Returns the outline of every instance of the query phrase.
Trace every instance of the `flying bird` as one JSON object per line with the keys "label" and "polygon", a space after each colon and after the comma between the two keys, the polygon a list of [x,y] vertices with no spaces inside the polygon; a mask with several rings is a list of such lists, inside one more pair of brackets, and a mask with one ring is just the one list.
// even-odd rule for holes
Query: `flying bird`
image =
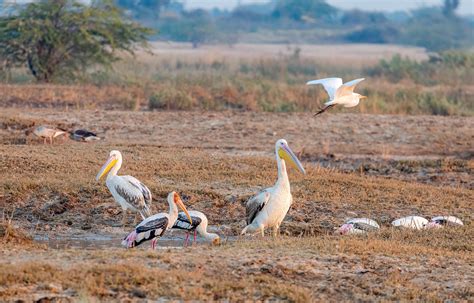
{"label": "flying bird", "polygon": [[87,142],[96,141],[100,140],[100,136],[99,138],[95,133],[82,129],[79,129],[72,132],[71,133],[71,138],[74,140],[82,142]]}
{"label": "flying bird", "polygon": [[425,229],[428,223],[428,219],[418,216],[409,216],[401,218],[400,218],[391,222],[392,225],[396,227],[401,227],[414,229],[418,230]]}
{"label": "flying bird", "polygon": [[342,105],[345,107],[354,107],[358,105],[360,100],[367,97],[353,92],[356,85],[365,79],[365,78],[356,79],[343,84],[343,80],[340,78],[324,78],[326,79],[315,80],[307,82],[306,84],[309,85],[321,84],[329,95],[330,99],[329,101],[325,103],[325,107],[318,111],[314,116],[318,115],[324,112],[330,108],[338,104]]}
{"label": "flying bird", "polygon": [[150,207],[152,199],[152,195],[149,189],[141,182],[137,179],[131,176],[118,176],[117,173],[121,167],[122,163],[122,156],[120,152],[112,149],[106,162],[100,170],[95,179],[99,181],[103,176],[107,175],[106,181],[106,185],[117,203],[122,207],[123,212],[122,225],[125,225],[127,209],[140,213],[142,220],[150,216]]}
{"label": "flying bird", "polygon": [[189,211],[190,217],[191,215],[192,223],[185,212],[180,212],[177,219],[172,228],[186,231],[186,238],[184,246],[187,246],[190,232],[194,232],[194,239],[193,244],[196,240],[197,233],[205,239],[216,245],[220,243],[220,238],[218,234],[212,233],[207,232],[208,220],[206,216],[202,212],[196,211]]}
{"label": "flying bird", "polygon": [[189,220],[189,221],[192,226],[193,221],[179,195],[175,191],[168,194],[167,200],[169,205],[169,213],[159,213],[149,217],[136,226],[134,230],[122,241],[122,245],[128,248],[136,247],[144,242],[151,240],[151,245],[152,249],[155,249],[157,240],[169,229],[171,229],[175,223],[178,217],[178,207],[182,209],[185,215]]}
{"label": "flying bird", "polygon": [[61,129],[49,127],[47,126],[38,126],[33,130],[33,134],[37,136],[38,137],[43,138],[43,142],[45,145],[48,138],[51,145],[53,142],[53,138],[55,138],[61,135],[66,134],[67,134],[67,131]]}
{"label": "flying bird", "polygon": [[351,234],[365,234],[365,233],[379,230],[380,228],[379,224],[374,220],[367,218],[354,218],[345,222],[336,232],[342,235]]}
{"label": "flying bird", "polygon": [[273,232],[274,236],[278,235],[280,225],[287,213],[292,203],[292,196],[290,190],[290,185],[286,167],[287,163],[291,164],[302,173],[305,174],[305,171],[302,165],[290,148],[286,140],[280,138],[275,145],[275,151],[278,170],[278,178],[274,186],[265,189],[249,199],[246,204],[246,221],[247,225],[241,232],[242,235],[248,232],[254,233],[260,231],[261,235],[264,236],[264,230],[268,227],[273,227]]}

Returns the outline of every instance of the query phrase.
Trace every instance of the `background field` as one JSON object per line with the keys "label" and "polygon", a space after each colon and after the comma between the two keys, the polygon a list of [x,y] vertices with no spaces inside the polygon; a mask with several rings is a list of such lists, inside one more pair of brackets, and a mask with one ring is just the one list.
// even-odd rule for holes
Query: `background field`
{"label": "background field", "polygon": [[337,76],[348,80],[364,77],[368,79],[359,85],[357,91],[369,97],[351,112],[373,113],[371,114],[452,115],[472,116],[474,112],[474,85],[474,55],[470,52],[450,51],[430,57],[423,49],[391,45],[347,44],[319,45],[261,45],[239,44],[232,46],[204,46],[194,50],[190,44],[172,43],[154,43],[149,52],[141,52],[134,58],[126,56],[110,69],[89,69],[82,78],[71,81],[65,78],[54,85],[34,84],[32,78],[22,68],[3,74],[0,97],[0,105],[20,107],[46,107],[88,109],[153,110],[228,110],[270,112],[288,112],[317,111],[327,99],[327,94],[322,87],[304,85],[308,80]]}

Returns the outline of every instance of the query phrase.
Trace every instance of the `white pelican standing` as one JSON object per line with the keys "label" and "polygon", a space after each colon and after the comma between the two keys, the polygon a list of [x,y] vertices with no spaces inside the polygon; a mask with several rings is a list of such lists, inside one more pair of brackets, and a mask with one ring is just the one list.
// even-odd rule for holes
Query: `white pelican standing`
{"label": "white pelican standing", "polygon": [[183,210],[185,215],[191,224],[194,223],[192,219],[180,197],[175,191],[168,194],[167,200],[169,204],[169,213],[159,213],[149,217],[136,226],[134,231],[133,231],[122,241],[122,245],[131,248],[137,246],[146,241],[152,240],[151,246],[155,250],[156,241],[164,234],[166,230],[171,229],[178,217],[178,206]]}
{"label": "white pelican standing", "polygon": [[118,176],[117,173],[121,167],[122,163],[122,156],[120,152],[116,150],[112,150],[109,155],[108,159],[95,178],[98,182],[103,176],[107,174],[106,183],[107,186],[115,200],[123,209],[122,225],[125,225],[127,208],[128,209],[141,214],[143,220],[150,215],[150,205],[152,200],[152,196],[150,190],[145,185],[135,178],[131,176]]}
{"label": "white pelican standing", "polygon": [[207,232],[208,220],[206,216],[202,212],[196,211],[189,211],[190,217],[191,215],[192,223],[188,218],[185,212],[180,212],[177,219],[172,228],[186,231],[186,238],[184,246],[187,246],[190,232],[194,232],[194,239],[193,244],[196,240],[196,235],[197,233],[205,239],[216,245],[220,244],[220,238],[218,234],[212,233]]}
{"label": "white pelican standing", "polygon": [[353,92],[356,85],[365,79],[365,78],[356,79],[349,82],[343,84],[342,78],[326,78],[324,79],[310,81],[305,84],[309,85],[322,84],[331,99],[325,103],[325,107],[315,114],[315,116],[320,114],[332,107],[338,104],[342,105],[345,107],[354,107],[358,105],[360,100],[367,97]]}
{"label": "white pelican standing", "polygon": [[290,190],[290,185],[287,173],[286,166],[287,162],[293,164],[301,173],[305,174],[305,170],[296,156],[292,151],[284,139],[281,139],[276,142],[275,147],[276,158],[278,169],[278,178],[274,186],[263,190],[248,200],[246,206],[247,225],[241,232],[242,235],[248,232],[256,232],[260,231],[262,236],[264,236],[264,230],[268,227],[273,227],[273,232],[274,236],[278,235],[280,225],[287,213],[292,203],[292,196]]}
{"label": "white pelican standing", "polygon": [[46,144],[46,139],[48,138],[51,145],[53,142],[53,138],[55,138],[59,136],[68,133],[64,130],[62,130],[55,128],[44,126],[39,126],[34,129],[33,134],[37,136],[38,137],[43,138],[43,144]]}

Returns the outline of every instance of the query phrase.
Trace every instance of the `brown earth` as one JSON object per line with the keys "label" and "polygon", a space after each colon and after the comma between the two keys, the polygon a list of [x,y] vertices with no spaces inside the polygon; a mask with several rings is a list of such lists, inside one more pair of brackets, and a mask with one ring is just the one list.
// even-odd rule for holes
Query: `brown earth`
{"label": "brown earth", "polygon": [[[328,114],[315,118],[309,114],[285,114],[226,112],[145,112],[23,110],[2,108],[0,114],[0,207],[7,221],[12,218],[8,239],[4,236],[0,269],[0,299],[4,301],[47,299],[69,301],[170,299],[225,300],[345,301],[474,300],[472,222],[474,191],[474,119],[467,117],[399,116]],[[167,210],[164,200],[168,191],[178,190],[189,209],[199,209],[207,214],[213,229],[223,236],[224,244],[219,247],[200,245],[186,249],[164,248],[154,252],[146,248],[129,251],[113,247],[76,248],[73,242],[89,235],[108,236],[119,242],[132,226],[132,215],[126,229],[117,226],[121,218],[121,212],[102,183],[95,182],[94,178],[112,148],[121,150],[125,160],[120,173],[133,175],[149,186],[154,195],[154,212]],[[294,203],[282,226],[283,238],[260,240],[235,237],[244,225],[244,202],[252,194],[275,181],[276,175],[273,147],[277,138],[285,138],[303,161],[307,175],[290,172]],[[395,218],[408,215],[434,216],[441,214],[457,215],[465,222],[466,227],[422,232],[395,231],[389,228],[389,222]],[[39,123],[71,129],[86,128],[96,132],[105,139],[97,144],[86,144],[59,138],[52,147],[26,133]],[[336,237],[333,232],[346,218],[368,216],[383,224],[383,231],[366,237]],[[59,237],[72,239],[70,248],[55,249],[11,240],[15,230],[34,236]]]}

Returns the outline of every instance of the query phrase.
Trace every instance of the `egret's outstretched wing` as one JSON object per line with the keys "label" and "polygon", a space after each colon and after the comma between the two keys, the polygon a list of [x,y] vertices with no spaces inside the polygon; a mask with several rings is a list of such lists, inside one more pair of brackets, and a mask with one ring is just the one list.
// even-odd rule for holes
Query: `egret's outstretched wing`
{"label": "egret's outstretched wing", "polygon": [[152,199],[151,191],[142,183],[134,177],[130,176],[121,176],[122,182],[119,184],[115,185],[115,189],[120,196],[128,203],[139,211],[144,218],[150,216],[150,206]]}
{"label": "egret's outstretched wing", "polygon": [[328,94],[330,98],[332,101],[335,97],[336,92],[339,87],[343,84],[343,82],[341,78],[324,78],[326,79],[322,79],[310,81],[305,84],[310,85],[320,84],[323,85]]}
{"label": "egret's outstretched wing", "polygon": [[262,191],[248,200],[246,204],[246,210],[247,224],[251,224],[252,222],[258,214],[263,208],[270,198],[270,193],[267,191]]}
{"label": "egret's outstretched wing", "polygon": [[359,78],[345,83],[338,88],[336,92],[336,98],[340,97],[345,95],[352,94],[356,85],[362,81],[366,79],[364,78]]}

